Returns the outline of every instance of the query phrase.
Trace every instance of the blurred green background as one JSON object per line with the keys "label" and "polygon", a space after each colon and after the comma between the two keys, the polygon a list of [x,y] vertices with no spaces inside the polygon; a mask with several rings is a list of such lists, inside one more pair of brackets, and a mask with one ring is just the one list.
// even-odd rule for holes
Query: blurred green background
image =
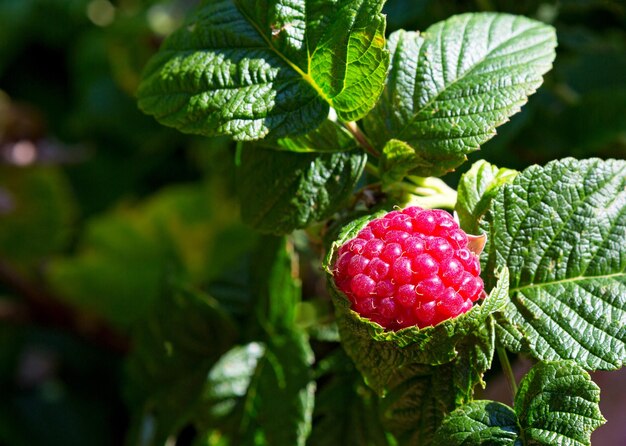
{"label": "blurred green background", "polygon": [[[249,277],[259,237],[240,222],[234,175],[234,145],[227,140],[191,137],[161,126],[138,111],[133,97],[143,65],[196,2],[189,0],[0,0],[0,445],[100,445],[139,444],[147,423],[137,424],[137,413],[155,398],[154,390],[171,384],[176,375],[159,369],[157,355],[135,350],[164,327],[153,325],[160,311],[178,315],[161,302],[172,293],[172,282],[214,297],[239,327],[238,341],[254,339],[255,324],[250,321],[253,280]],[[491,10],[520,13],[555,25],[559,43],[556,63],[538,93],[469,161],[484,158],[498,165],[519,169],[565,156],[626,158],[626,4],[619,0],[564,0],[559,2],[487,0],[444,2],[432,0],[389,0],[385,8],[389,32],[399,28],[420,30],[457,12]],[[331,311],[313,264],[303,271],[304,310]],[[595,436],[598,445],[626,444],[626,435],[613,427],[610,403],[620,406],[610,389],[603,388],[604,411],[610,423]],[[193,320],[186,329],[195,336],[206,336],[207,351],[191,349],[173,365],[194,369],[197,358],[220,354],[210,332],[194,331]],[[623,374],[600,375],[616,393],[624,386]],[[305,240],[300,245],[301,263],[317,258]],[[183,429],[176,445],[192,444],[195,432]],[[453,185],[470,163],[443,179]],[[209,299],[198,304],[211,319]],[[142,355],[154,359],[156,367],[136,359]]]}

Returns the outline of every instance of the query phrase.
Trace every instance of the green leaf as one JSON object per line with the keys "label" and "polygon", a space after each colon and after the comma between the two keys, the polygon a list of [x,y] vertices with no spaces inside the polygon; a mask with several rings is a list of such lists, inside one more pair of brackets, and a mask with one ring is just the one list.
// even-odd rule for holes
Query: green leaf
{"label": "green leaf", "polygon": [[380,12],[383,0],[352,0],[340,2],[335,0],[297,1],[274,0],[258,2],[247,0],[215,0],[204,2],[183,27],[168,38],[161,49],[148,65],[138,92],[140,108],[164,124],[186,132],[210,136],[230,135],[239,140],[259,139],[267,136],[277,138],[311,131],[322,123],[332,106],[341,120],[348,121],[360,119],[373,107],[382,89],[390,57],[384,47],[385,19]]}
{"label": "green leaf", "polygon": [[514,406],[528,444],[573,446],[590,445],[591,433],[606,422],[599,410],[600,390],[587,373],[572,361],[538,363],[521,381]]}
{"label": "green leaf", "polygon": [[451,446],[477,446],[481,445],[500,446],[524,446],[520,437],[520,427],[515,413],[510,407],[498,402],[481,400],[469,403],[453,411],[445,420],[437,432],[434,440],[434,444],[445,444]]}
{"label": "green leaf", "polygon": [[238,403],[246,394],[259,361],[265,353],[266,349],[265,345],[257,342],[253,342],[242,346],[236,346],[224,354],[214,365],[208,374],[202,399],[209,405],[209,413],[213,420],[217,420],[228,415]]}
{"label": "green leaf", "polygon": [[438,366],[430,366],[422,364],[410,364],[399,369],[390,384],[388,393],[381,400],[381,416],[385,427],[395,435],[401,445],[418,445],[422,446],[437,445],[433,440],[433,436],[447,413],[454,409],[458,394],[453,382],[453,364],[450,363]]}
{"label": "green leaf", "polygon": [[467,155],[493,136],[496,127],[502,124],[521,107],[542,82],[542,75],[550,69],[555,55],[556,37],[552,27],[524,17],[492,13],[469,13],[452,17],[429,28],[422,34],[414,32],[398,31],[390,36],[388,46],[392,55],[390,74],[383,94],[377,106],[366,118],[368,133],[380,147],[393,138],[404,141],[414,149],[417,155],[415,173],[422,176],[441,175],[463,163]]}
{"label": "green leaf", "polygon": [[187,290],[179,290],[161,299],[150,316],[134,333],[134,350],[128,361],[127,367],[128,377],[126,393],[134,411],[135,424],[132,435],[137,436],[146,422],[153,423],[151,432],[153,443],[147,440],[144,444],[161,444],[169,436],[178,432],[193,416],[193,409],[198,402],[209,370],[222,354],[226,352],[234,342],[236,334],[235,325],[211,297]]}
{"label": "green leaf", "polygon": [[572,359],[586,369],[617,369],[623,366],[626,355],[626,254],[623,248],[626,236],[626,162],[615,160],[602,161],[598,159],[583,160],[566,159],[549,163],[544,167],[534,166],[523,171],[512,183],[502,187],[493,202],[490,228],[491,250],[489,264],[506,265],[510,271],[510,299],[498,320],[498,336],[504,345],[515,352],[527,351],[540,360]]}
{"label": "green leaf", "polygon": [[245,337],[253,337],[259,341],[232,350],[222,357],[209,374],[203,393],[203,405],[200,410],[196,410],[196,427],[200,432],[213,433],[218,437],[228,439],[228,444],[253,444],[258,445],[289,444],[302,445],[310,432],[315,388],[311,367],[314,359],[307,335],[295,324],[296,309],[301,299],[301,287],[291,242],[289,238],[267,236],[260,239],[253,256],[254,262],[249,273],[250,291],[256,301],[256,312],[252,312],[250,319],[240,325],[246,326]]}
{"label": "green leaf", "polygon": [[294,259],[295,254],[293,245],[288,238],[265,236],[260,241],[255,252],[252,270],[252,290],[257,300],[257,318],[268,332],[292,332],[296,327],[295,323],[297,306],[301,299],[301,285]]}
{"label": "green leaf", "polygon": [[272,336],[264,356],[260,361],[247,393],[244,417],[242,421],[246,439],[242,444],[268,445],[285,445],[304,446],[311,429],[315,390],[315,383],[312,379],[311,367],[314,357],[306,336],[300,332],[292,332],[285,335]]}
{"label": "green leaf", "polygon": [[242,219],[259,231],[278,234],[285,234],[329,217],[336,212],[352,192],[364,168],[367,158],[364,153],[355,151],[324,154],[292,153],[256,148],[244,148],[241,164],[238,170],[238,191],[242,204]]}
{"label": "green leaf", "polygon": [[379,167],[382,177],[383,182],[390,183],[400,181],[411,171],[421,166],[425,165],[418,152],[408,144],[403,141],[394,139],[390,139],[385,145],[383,149]]}
{"label": "green leaf", "polygon": [[600,389],[593,382],[588,374],[572,361],[540,363],[534,366],[521,382],[514,404],[515,410],[503,404],[492,401],[475,401],[458,408],[448,415],[436,433],[434,444],[448,444],[452,446],[471,446],[486,445],[513,446],[534,445],[589,446],[591,433],[605,422],[599,408]]}
{"label": "green leaf", "polygon": [[501,185],[509,183],[514,179],[518,172],[514,170],[505,168],[499,168],[483,160],[480,160],[473,164],[469,171],[462,175],[459,183],[457,203],[455,209],[460,221],[460,225],[467,233],[474,234],[479,234],[479,222],[490,207],[491,201],[495,196]]}
{"label": "green leaf", "polygon": [[[378,399],[372,390],[366,387],[361,377],[340,347],[330,358],[335,364],[320,377],[320,382],[324,383],[321,388],[317,391],[314,414],[315,423],[307,445],[314,446],[341,445],[346,446],[389,446],[389,442],[380,420]],[[330,361],[328,357],[323,360],[319,367]]]}
{"label": "green leaf", "polygon": [[313,360],[313,355],[305,335],[296,331],[273,336],[267,343],[252,343],[234,348],[225,354],[210,371],[203,391],[202,406],[197,406],[193,413],[197,430],[224,440],[228,444],[252,444],[261,446],[278,444],[303,445],[311,430],[311,426],[315,389],[311,368]]}

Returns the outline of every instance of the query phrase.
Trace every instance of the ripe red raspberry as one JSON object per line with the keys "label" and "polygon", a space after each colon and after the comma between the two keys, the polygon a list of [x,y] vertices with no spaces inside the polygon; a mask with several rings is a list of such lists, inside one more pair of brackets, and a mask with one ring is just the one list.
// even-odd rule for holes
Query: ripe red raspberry
{"label": "ripe red raspberry", "polygon": [[416,207],[410,207],[403,210],[396,210],[370,222],[358,233],[357,237],[347,242],[339,249],[333,269],[334,280],[337,286],[352,302],[352,308],[362,316],[378,323],[390,331],[416,325],[421,328],[432,325],[467,312],[482,295],[484,286],[480,275],[480,264],[477,255],[468,248],[468,235],[462,231],[449,213],[441,210],[426,210]]}

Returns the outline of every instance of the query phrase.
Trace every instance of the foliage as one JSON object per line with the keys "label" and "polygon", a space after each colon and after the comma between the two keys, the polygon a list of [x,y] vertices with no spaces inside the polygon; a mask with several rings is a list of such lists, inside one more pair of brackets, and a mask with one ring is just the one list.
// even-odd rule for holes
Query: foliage
{"label": "foliage", "polygon": [[[426,445],[431,444],[590,445],[592,432],[606,422],[599,409],[600,391],[588,371],[622,369],[626,354],[626,128],[622,111],[626,89],[626,11],[620,2],[588,0],[567,2],[338,0],[119,0],[0,0],[0,385],[0,443],[19,446],[96,444],[225,446],[244,445]],[[354,312],[331,278],[336,249],[379,213],[410,204],[452,210],[467,233],[487,235],[480,262],[488,296],[466,314],[433,327],[389,332]],[[489,388],[501,373],[509,378],[514,404],[476,398],[477,387]],[[517,386],[505,353],[531,358],[534,365]]]}

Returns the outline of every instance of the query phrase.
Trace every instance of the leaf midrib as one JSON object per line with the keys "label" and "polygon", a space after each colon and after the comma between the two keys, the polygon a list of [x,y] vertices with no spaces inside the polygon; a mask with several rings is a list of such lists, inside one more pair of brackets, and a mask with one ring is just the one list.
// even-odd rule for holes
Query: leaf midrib
{"label": "leaf midrib", "polygon": [[562,284],[566,283],[582,281],[589,280],[594,280],[611,279],[616,278],[622,276],[626,278],[626,271],[620,271],[620,272],[603,275],[595,276],[578,276],[569,278],[550,281],[546,282],[536,283],[531,283],[526,285],[510,288],[510,293],[517,292],[524,290]]}
{"label": "leaf midrib", "polygon": [[[237,6],[236,2],[234,3],[237,9],[251,25],[267,45],[270,50],[271,50],[276,54],[304,79],[328,104],[333,104],[330,99],[312,77],[309,73],[306,73],[294,63],[284,54],[277,49],[262,31],[261,27],[244,11]],[[307,62],[310,67],[311,58],[307,51]]]}

